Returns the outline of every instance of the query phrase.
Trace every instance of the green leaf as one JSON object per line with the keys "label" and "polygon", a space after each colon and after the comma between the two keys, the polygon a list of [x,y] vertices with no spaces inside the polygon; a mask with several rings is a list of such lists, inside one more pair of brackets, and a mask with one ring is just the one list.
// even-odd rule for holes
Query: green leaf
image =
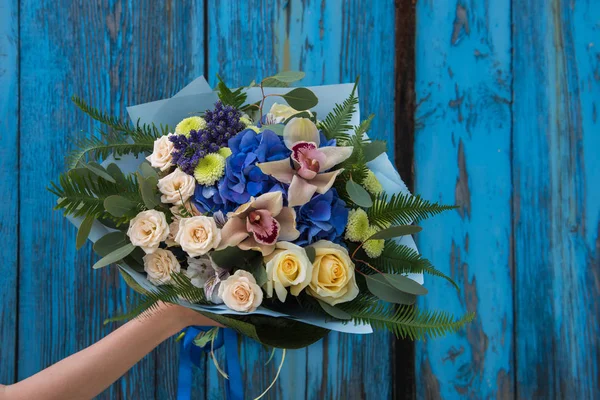
{"label": "green leaf", "polygon": [[289,122],[294,118],[307,118],[313,120],[314,115],[307,111],[304,111],[294,114],[285,120],[283,124],[285,125]]}
{"label": "green leaf", "polygon": [[349,320],[351,319],[351,315],[340,309],[330,305],[322,301],[317,299],[318,302],[321,307],[326,313],[335,318],[341,320]]}
{"label": "green leaf", "polygon": [[296,88],[285,94],[281,95],[287,102],[291,107],[299,111],[310,109],[318,104],[318,99],[314,93],[308,89],[304,88]]}
{"label": "green leaf", "polygon": [[322,121],[321,125],[323,132],[328,139],[336,139],[340,141],[349,139],[348,131],[353,127],[349,124],[355,111],[359,101],[356,95],[356,90],[358,83],[358,77],[352,91],[348,98],[341,104],[336,104],[333,110],[326,117],[324,121]]}
{"label": "green leaf", "polygon": [[346,190],[348,195],[352,201],[358,206],[368,208],[372,206],[372,200],[370,195],[362,186],[350,179],[346,184]]}
{"label": "green leaf", "polygon": [[366,275],[365,277],[368,289],[375,296],[384,301],[396,304],[405,304],[409,305],[416,303],[416,297],[414,294],[408,293],[398,289],[390,282],[386,278],[385,274]]}
{"label": "green leaf", "polygon": [[265,267],[263,265],[262,258],[256,258],[257,262],[253,262],[241,268],[251,273],[259,286],[263,286],[267,281],[267,275]]}
{"label": "green leaf", "polygon": [[119,167],[116,163],[110,163],[106,168],[107,172],[115,179],[116,183],[120,185],[125,186],[127,185],[127,180],[125,176]]}
{"label": "green leaf", "polygon": [[283,136],[283,131],[285,126],[282,124],[272,124],[270,125],[265,125],[260,128],[260,132],[265,132],[263,131],[269,130],[273,132],[279,136]]}
{"label": "green leaf", "polygon": [[134,244],[128,243],[127,244],[119,248],[108,254],[93,265],[93,269],[98,269],[117,262],[121,260],[131,253],[135,248]]}
{"label": "green leaf", "polygon": [[261,86],[264,87],[289,87],[289,83],[283,82],[276,79],[272,77],[267,77],[261,82]]}
{"label": "green leaf", "polygon": [[225,269],[229,269],[233,267],[240,268],[251,265],[257,259],[262,262],[262,253],[251,250],[242,250],[235,246],[231,246],[224,249],[211,252],[210,256],[213,262],[218,266]]}
{"label": "green leaf", "polygon": [[277,80],[281,82],[290,83],[303,79],[305,77],[305,73],[301,71],[282,71],[273,76],[266,78],[267,79],[271,78]]}
{"label": "green leaf", "polygon": [[95,242],[93,246],[94,251],[101,257],[105,256],[129,243],[126,233],[121,231],[117,232],[112,232],[105,235]]}
{"label": "green leaf", "polygon": [[373,141],[364,145],[363,150],[366,163],[367,162],[371,161],[383,153],[385,153],[387,148],[386,142],[382,141]]}
{"label": "green leaf", "polygon": [[140,166],[140,171],[143,177],[146,178],[153,177],[157,179],[158,179],[158,174],[156,170],[146,161],[144,161]]}
{"label": "green leaf", "polygon": [[309,246],[304,248],[307,256],[311,263],[313,263],[316,257],[316,250],[312,247]]}
{"label": "green leaf", "polygon": [[121,217],[125,215],[132,210],[136,208],[137,205],[138,204],[122,196],[118,195],[111,195],[104,200],[104,206],[107,212],[116,217]]}
{"label": "green leaf", "polygon": [[401,225],[397,226],[393,226],[382,230],[376,233],[364,241],[372,240],[389,239],[397,237],[415,234],[421,231],[422,229],[421,227],[413,225]]}
{"label": "green leaf", "polygon": [[380,274],[391,284],[396,288],[404,292],[409,293],[415,295],[425,295],[429,292],[425,287],[412,279],[403,275],[395,274]]}
{"label": "green leaf", "polygon": [[88,163],[80,163],[86,168],[96,175],[112,183],[116,183],[116,180],[99,164],[94,162],[90,162]]}
{"label": "green leaf", "polygon": [[140,173],[137,173],[140,192],[145,206],[149,209],[153,209],[160,204],[160,197],[157,192],[157,188],[158,180],[154,177],[143,178]]}
{"label": "green leaf", "polygon": [[217,74],[218,83],[217,86],[217,93],[219,98],[224,105],[230,105],[236,108],[240,108],[244,103],[246,101],[247,95],[243,90],[243,88],[239,88],[233,91],[227,87],[227,86],[220,76]]}
{"label": "green leaf", "polygon": [[76,238],[76,249],[79,250],[85,243],[90,233],[93,223],[95,219],[93,215],[88,215],[82,222],[79,227]]}

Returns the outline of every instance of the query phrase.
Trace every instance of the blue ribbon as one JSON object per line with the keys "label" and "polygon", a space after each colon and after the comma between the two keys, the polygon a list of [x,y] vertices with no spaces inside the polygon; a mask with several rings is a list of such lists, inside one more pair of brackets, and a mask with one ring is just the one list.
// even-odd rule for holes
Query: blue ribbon
{"label": "blue ribbon", "polygon": [[[183,330],[184,336],[181,340],[177,400],[190,400],[191,396],[192,380],[192,365],[200,366],[200,361],[202,357],[202,353],[210,353],[211,349],[210,341],[207,345],[202,347],[195,345],[194,340],[200,332],[208,332],[212,327],[191,326]],[[226,353],[226,361],[224,366],[224,370],[230,378],[226,380],[226,395],[228,400],[243,400],[243,390],[241,372],[241,367],[238,355],[237,346],[237,335],[235,331],[231,329],[219,329],[218,334],[214,341],[212,348],[216,350],[224,345]]]}

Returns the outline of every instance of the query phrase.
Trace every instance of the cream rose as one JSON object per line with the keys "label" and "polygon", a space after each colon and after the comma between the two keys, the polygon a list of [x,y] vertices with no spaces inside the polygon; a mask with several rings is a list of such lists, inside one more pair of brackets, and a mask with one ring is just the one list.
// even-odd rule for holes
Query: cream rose
{"label": "cream rose", "polygon": [[262,303],[263,295],[261,288],[256,283],[256,279],[248,272],[243,270],[239,270],[221,283],[218,291],[218,295],[224,302],[226,306],[233,310],[241,312],[253,312]]}
{"label": "cream rose", "polygon": [[170,283],[171,279],[171,274],[174,272],[180,272],[180,265],[173,253],[171,251],[159,248],[151,254],[147,254],[143,257],[144,265],[144,269],[147,274],[147,279],[155,285],[162,285]]}
{"label": "cream rose", "polygon": [[146,158],[150,163],[153,168],[158,168],[162,171],[166,170],[173,166],[172,161],[172,156],[171,154],[174,148],[174,144],[168,138],[173,134],[169,134],[159,138],[155,140],[153,148],[153,153]]}
{"label": "cream rose", "polygon": [[195,187],[195,179],[178,168],[175,171],[164,177],[158,180],[158,184],[157,187],[162,194],[161,199],[162,203],[166,203],[181,204],[182,201],[185,202],[193,195]]}
{"label": "cream rose", "polygon": [[273,297],[273,288],[278,298],[281,302],[285,302],[287,296],[287,292],[286,288],[289,287],[291,295],[298,296],[301,291],[309,285],[312,277],[313,266],[303,248],[294,244],[287,242],[277,242],[275,251],[265,258],[266,264],[267,280],[265,286],[267,297]]}
{"label": "cream rose", "polygon": [[147,254],[151,254],[157,250],[160,243],[166,239],[169,233],[169,228],[167,224],[166,218],[164,213],[154,210],[148,210],[139,213],[136,217],[131,220],[127,233],[132,244],[142,248]]}
{"label": "cream rose", "polygon": [[179,224],[178,231],[174,239],[190,257],[197,257],[205,254],[218,246],[221,240],[221,232],[218,228],[213,218],[204,216],[196,216],[189,218],[184,218],[180,219]]}
{"label": "cream rose", "polygon": [[315,258],[313,265],[312,278],[307,290],[310,295],[331,305],[351,301],[358,295],[359,290],[356,283],[354,271],[355,267],[349,256],[347,250],[341,246],[329,241],[321,240],[310,246],[315,249]]}

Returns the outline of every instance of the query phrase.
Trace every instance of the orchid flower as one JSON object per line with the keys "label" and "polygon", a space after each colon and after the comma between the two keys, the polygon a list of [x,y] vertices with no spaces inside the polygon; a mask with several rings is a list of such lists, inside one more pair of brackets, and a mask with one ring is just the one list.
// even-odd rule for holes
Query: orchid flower
{"label": "orchid flower", "polygon": [[353,146],[331,146],[319,148],[320,138],[319,132],[316,126],[309,118],[294,118],[284,127],[283,136],[285,144],[292,152],[290,159],[261,163],[256,164],[264,173],[273,177],[283,183],[289,184],[288,197],[288,206],[291,207],[303,205],[309,201],[315,193],[323,194],[331,188],[337,176],[344,170],[342,169],[326,172],[352,155]]}
{"label": "orchid flower", "polygon": [[218,250],[231,246],[237,246],[243,250],[254,250],[259,251],[265,256],[274,252],[276,241],[292,241],[298,238],[300,233],[296,228],[296,214],[293,208],[283,206],[283,196],[281,192],[269,192],[256,198],[252,197],[250,201],[242,205],[232,212],[228,213],[228,219],[221,231],[222,238]]}

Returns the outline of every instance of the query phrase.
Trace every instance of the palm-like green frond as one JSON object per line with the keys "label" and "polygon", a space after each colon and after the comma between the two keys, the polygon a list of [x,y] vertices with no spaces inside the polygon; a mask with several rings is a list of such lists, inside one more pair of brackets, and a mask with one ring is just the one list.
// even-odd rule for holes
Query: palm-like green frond
{"label": "palm-like green frond", "polygon": [[217,86],[217,94],[221,102],[225,105],[229,105],[235,108],[240,108],[245,103],[247,96],[242,87],[232,91],[228,87],[219,75],[217,74],[218,83]]}
{"label": "palm-like green frond", "polygon": [[410,224],[445,211],[455,209],[457,206],[442,205],[425,200],[418,196],[403,193],[399,193],[389,197],[385,194],[378,195],[373,204],[367,211],[370,223],[375,224],[381,228],[385,228],[391,224],[396,225],[403,225]]}
{"label": "palm-like green frond", "polygon": [[400,244],[392,240],[386,240],[384,249],[380,257],[372,259],[368,262],[382,272],[402,274],[407,273],[425,273],[446,279],[450,283],[458,290],[460,289],[453,279],[438,270],[426,259],[421,256],[418,252],[411,248]]}
{"label": "palm-like green frond", "polygon": [[440,312],[422,311],[413,306],[402,305],[395,308],[380,303],[375,305],[364,307],[360,306],[356,307],[346,306],[341,308],[352,316],[354,321],[362,323],[368,323],[376,329],[386,329],[394,333],[397,337],[414,339],[423,339],[427,336],[434,338],[438,336],[442,336],[448,333],[456,332],[466,324],[472,321],[474,317],[474,313],[468,313],[461,318],[457,318],[446,312]]}
{"label": "palm-like green frond", "polygon": [[183,273],[173,273],[171,276],[172,280],[170,284],[156,287],[155,291],[146,291],[144,295],[139,295],[137,300],[128,311],[120,315],[107,319],[105,323],[130,319],[137,317],[146,311],[151,312],[157,308],[160,302],[177,304],[181,298],[193,304],[212,304],[206,298],[203,289],[193,286],[189,278]]}
{"label": "palm-like green frond", "polygon": [[130,153],[136,155],[143,153],[152,152],[153,148],[153,142],[144,141],[131,143],[121,136],[112,136],[105,136],[105,141],[95,137],[86,138],[82,139],[76,143],[76,149],[69,154],[67,160],[68,164],[68,168],[75,168],[79,162],[86,162],[87,157],[93,158],[96,162],[106,158],[110,153],[115,156],[119,156]]}
{"label": "palm-like green frond", "polygon": [[321,122],[320,127],[325,135],[328,139],[347,140],[350,138],[348,132],[353,127],[349,124],[353,114],[355,111],[358,104],[358,98],[356,95],[356,90],[358,83],[358,77],[349,97],[341,104],[336,104],[333,111],[326,116],[325,120]]}

